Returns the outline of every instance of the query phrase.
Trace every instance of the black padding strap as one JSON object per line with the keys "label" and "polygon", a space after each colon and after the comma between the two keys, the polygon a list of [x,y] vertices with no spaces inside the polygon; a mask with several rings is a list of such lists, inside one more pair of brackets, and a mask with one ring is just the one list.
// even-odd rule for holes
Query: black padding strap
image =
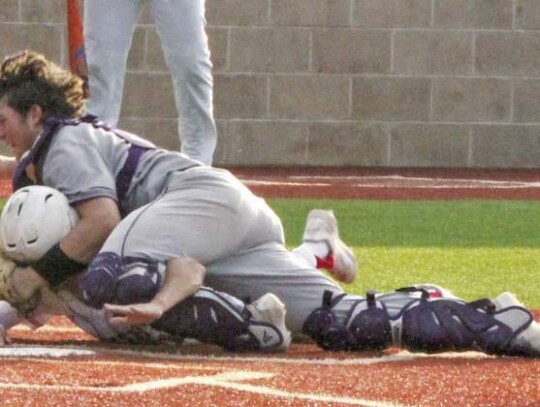
{"label": "black padding strap", "polygon": [[71,259],[62,251],[59,244],[56,244],[37,261],[29,265],[33,268],[54,287],[59,285],[69,278],[85,269],[87,265]]}

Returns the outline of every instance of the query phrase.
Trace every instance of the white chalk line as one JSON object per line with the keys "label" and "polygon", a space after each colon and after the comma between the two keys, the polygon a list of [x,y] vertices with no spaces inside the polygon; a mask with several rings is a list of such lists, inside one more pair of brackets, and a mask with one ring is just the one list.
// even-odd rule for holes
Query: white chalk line
{"label": "white chalk line", "polygon": [[[95,386],[42,385],[19,383],[0,383],[0,389],[40,391],[108,393],[121,393],[128,394],[164,390],[189,385],[211,386],[268,397],[302,400],[324,403],[335,403],[373,407],[405,407],[399,404],[353,397],[344,397],[329,395],[286,391],[266,386],[241,383],[239,381],[263,379],[271,379],[276,374],[253,371],[238,371],[234,370],[209,376],[203,374],[149,381],[119,386]],[[421,358],[462,358],[479,359],[492,357],[479,352],[444,353],[435,355],[404,352],[379,357],[340,359],[331,358],[317,359],[295,359],[284,357],[233,356],[177,355],[164,353],[142,352],[132,350],[80,347],[71,348],[61,347],[18,347],[12,348],[0,348],[0,356],[9,355],[9,349],[13,351],[11,356],[37,356],[60,357],[72,355],[94,356],[98,353],[175,361],[209,362],[219,363],[228,362],[248,362],[260,364],[269,363],[342,366],[353,365],[369,365],[385,363],[412,361]],[[150,369],[179,370],[198,370],[202,372],[216,369],[216,367],[204,367],[199,363],[190,366],[142,361],[127,362],[119,361],[97,361],[93,358],[91,365],[112,366],[143,366]],[[47,326],[44,331],[69,332],[78,328]],[[52,363],[48,359],[34,359],[35,362]],[[70,361],[80,365],[90,363],[87,361]]]}
{"label": "white chalk line", "polygon": [[303,365],[323,365],[340,366],[363,365],[412,361],[416,359],[426,358],[449,359],[477,359],[496,358],[496,356],[474,351],[462,352],[446,352],[437,354],[413,353],[406,351],[400,351],[399,353],[390,355],[384,355],[377,357],[336,359],[336,358],[307,359],[303,358],[273,357],[247,356],[235,356],[188,354],[171,354],[147,352],[140,352],[122,349],[108,350],[104,349],[103,351],[126,356],[164,359],[188,361],[223,362],[233,362],[260,363]]}
{"label": "white chalk line", "polygon": [[[327,403],[338,403],[352,405],[391,407],[403,407],[399,404],[359,398],[286,391],[266,386],[240,383],[247,380],[269,379],[276,376],[272,373],[240,370],[232,370],[214,375],[194,375],[136,383],[120,386],[105,386],[101,387],[85,386],[53,385],[39,385],[27,383],[0,383],[0,389],[47,391],[80,391],[96,393],[139,393],[173,388],[188,385],[201,385],[231,389],[237,391],[271,397],[306,400]],[[93,349],[94,353],[108,354],[176,361],[219,362],[254,362],[259,364],[267,362],[273,364],[278,363],[338,365],[369,365],[383,363],[404,362],[422,358],[459,358],[480,359],[493,357],[479,352],[451,352],[434,355],[404,352],[397,354],[368,358],[337,359],[333,358],[317,359],[295,359],[276,357],[256,357],[184,355],[173,355],[164,353],[142,352],[127,350],[98,349]],[[148,368],[170,370],[216,370],[215,366],[202,366],[198,362],[196,366],[176,365],[169,363],[148,363],[144,360],[127,362],[117,361],[98,361],[94,359],[90,362],[86,361],[73,361],[69,363],[100,365],[105,366],[134,366],[141,365]],[[35,360],[51,364],[51,360]],[[86,347],[79,347],[81,351],[87,350]],[[57,363],[67,363],[60,359]]]}
{"label": "white chalk line", "polygon": [[209,386],[230,389],[236,391],[260,395],[267,397],[276,397],[290,399],[299,399],[329,403],[338,403],[371,407],[403,407],[401,404],[383,402],[351,397],[338,397],[330,395],[295,392],[290,392],[269,387],[263,386],[239,383],[248,380],[272,379],[276,374],[253,371],[229,371],[209,376],[190,376],[157,380],[130,384],[122,386],[99,387],[85,386],[51,385],[21,384],[0,383],[0,389],[44,391],[77,392],[81,391],[95,393],[140,393],[178,387],[188,385],[196,385]]}
{"label": "white chalk line", "polygon": [[244,184],[255,186],[286,186],[327,187],[334,187],[338,185],[344,185],[353,188],[408,189],[433,189],[437,190],[452,189],[500,189],[504,190],[509,189],[523,189],[540,188],[540,183],[529,183],[521,182],[515,183],[495,181],[475,181],[475,183],[463,180],[461,184],[457,185],[457,181],[451,184],[447,180],[447,185],[440,184],[411,183],[407,185],[393,184],[367,183],[343,183],[335,182],[331,183],[317,182],[278,181],[264,180],[244,180]]}
{"label": "white chalk line", "polygon": [[35,358],[43,358],[47,357],[52,358],[64,358],[70,356],[95,356],[97,351],[86,349],[82,349],[62,347],[50,347],[30,346],[18,347],[10,346],[8,347],[0,347],[0,357]]}
{"label": "white chalk line", "polygon": [[380,176],[289,176],[284,179],[297,180],[303,182],[303,180],[345,180],[349,181],[353,180],[362,181],[378,181],[383,180],[400,181],[398,182],[407,181],[429,182],[446,183],[452,182],[457,183],[465,183],[494,184],[531,185],[535,187],[540,187],[540,182],[530,181],[508,180],[481,179],[477,178],[454,178],[432,177],[418,177],[394,175]]}

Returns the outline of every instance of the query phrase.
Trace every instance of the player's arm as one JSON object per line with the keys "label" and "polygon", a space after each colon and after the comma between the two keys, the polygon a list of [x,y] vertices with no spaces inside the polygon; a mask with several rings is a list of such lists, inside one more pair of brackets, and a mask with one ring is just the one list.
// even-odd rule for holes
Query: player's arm
{"label": "player's arm", "polygon": [[70,258],[81,263],[88,264],[100,249],[105,241],[112,231],[121,220],[121,216],[118,209],[117,204],[113,199],[105,197],[99,197],[75,204],[74,207],[81,219],[75,225],[64,239],[60,243],[60,247],[65,254]]}
{"label": "player's arm", "polygon": [[116,202],[112,199],[105,197],[99,197],[76,203],[74,207],[80,218],[65,238],[52,248],[39,260],[31,265],[52,287],[57,286],[74,275],[84,270],[86,266],[97,253],[115,226],[120,222],[121,218]]}
{"label": "player's arm", "polygon": [[192,295],[202,286],[206,270],[204,266],[192,259],[188,258],[176,258],[170,260],[167,264],[163,286],[151,301],[147,303],[125,305],[105,304],[105,309],[111,312],[112,316],[110,320],[112,324],[149,324],[160,318],[164,313],[183,300]]}

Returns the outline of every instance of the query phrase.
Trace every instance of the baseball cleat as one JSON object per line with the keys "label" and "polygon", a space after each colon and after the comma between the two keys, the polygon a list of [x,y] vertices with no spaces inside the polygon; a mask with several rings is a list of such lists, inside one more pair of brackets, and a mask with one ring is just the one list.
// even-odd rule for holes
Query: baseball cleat
{"label": "baseball cleat", "polygon": [[304,243],[325,243],[329,249],[328,255],[324,258],[317,258],[318,262],[318,267],[327,269],[335,278],[344,283],[352,283],[356,277],[358,267],[356,257],[353,251],[341,240],[336,219],[332,210],[313,209],[309,212],[303,237]]}
{"label": "baseball cleat", "polygon": [[[533,320],[528,327],[515,337],[511,343],[512,348],[514,348],[517,354],[520,354],[536,358],[540,358],[540,325]],[[523,304],[512,294],[508,292],[504,292],[494,299],[493,302],[497,310],[512,307],[516,307],[525,308]]]}
{"label": "baseball cleat", "polygon": [[275,351],[284,351],[290,346],[291,340],[291,335],[285,324],[285,319],[286,311],[285,306],[277,296],[271,293],[264,295],[257,300],[246,306],[251,314],[252,318],[256,323],[250,325],[249,329],[252,334],[256,336],[262,350]]}

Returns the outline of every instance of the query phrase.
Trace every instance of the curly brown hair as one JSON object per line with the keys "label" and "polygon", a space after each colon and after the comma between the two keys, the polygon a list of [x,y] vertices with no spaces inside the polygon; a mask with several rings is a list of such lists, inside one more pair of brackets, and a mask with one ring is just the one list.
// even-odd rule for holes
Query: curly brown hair
{"label": "curly brown hair", "polygon": [[6,57],[0,66],[0,99],[6,99],[8,105],[25,116],[33,105],[39,105],[44,113],[44,117],[73,118],[80,117],[83,113],[85,101],[83,90],[83,82],[80,78],[50,61],[43,55],[31,50],[24,50],[13,55]]}

